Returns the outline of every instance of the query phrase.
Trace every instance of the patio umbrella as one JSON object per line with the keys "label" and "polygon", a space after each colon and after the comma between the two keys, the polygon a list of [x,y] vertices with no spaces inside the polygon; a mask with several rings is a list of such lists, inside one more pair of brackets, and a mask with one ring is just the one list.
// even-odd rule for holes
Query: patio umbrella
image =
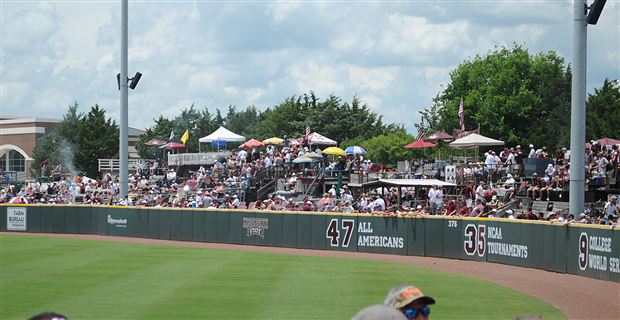
{"label": "patio umbrella", "polygon": [[145,145],[150,146],[161,146],[166,144],[166,141],[165,141],[158,139],[151,139],[145,143]]}
{"label": "patio umbrella", "polygon": [[359,146],[350,146],[344,150],[345,154],[351,154],[360,155],[367,154],[367,152],[363,147]]}
{"label": "patio umbrella", "polygon": [[620,144],[620,140],[618,140],[610,138],[600,138],[602,139],[598,139],[597,141],[600,145],[607,146],[613,145]]}
{"label": "patio umbrella", "polygon": [[283,139],[275,137],[271,137],[273,138],[269,138],[262,141],[263,144],[270,145],[268,144],[275,145],[281,145],[284,141]]}
{"label": "patio umbrella", "polygon": [[317,153],[313,152],[310,152],[306,153],[302,156],[308,157],[314,159],[318,159],[323,158],[323,156]]}
{"label": "patio umbrella", "polygon": [[413,149],[426,148],[435,147],[436,145],[432,143],[424,141],[425,140],[417,140],[404,146],[403,148]]}
{"label": "patio umbrella", "polygon": [[264,145],[263,143],[253,138],[252,138],[241,145],[242,148],[245,148],[250,149],[256,147],[260,147]]}
{"label": "patio umbrella", "polygon": [[181,149],[186,147],[185,145],[180,143],[174,142],[169,142],[159,147],[159,148],[171,150],[176,149]]}
{"label": "patio umbrella", "polygon": [[322,151],[322,153],[330,155],[334,155],[345,156],[345,152],[341,148],[335,147],[328,147]]}
{"label": "patio umbrella", "polygon": [[304,156],[299,157],[293,160],[292,163],[298,164],[301,163],[312,163],[316,161],[315,159],[308,157],[304,155]]}

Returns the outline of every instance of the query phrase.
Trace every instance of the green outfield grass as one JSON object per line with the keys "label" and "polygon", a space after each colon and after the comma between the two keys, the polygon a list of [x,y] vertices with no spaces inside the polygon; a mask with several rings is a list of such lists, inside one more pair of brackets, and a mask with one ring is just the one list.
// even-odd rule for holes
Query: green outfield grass
{"label": "green outfield grass", "polygon": [[491,283],[446,273],[406,265],[373,261],[191,248],[163,245],[146,245],[86,240],[0,235],[0,319],[24,319],[43,311],[55,311],[74,319],[349,319],[360,309],[371,304],[381,303],[389,288],[406,283],[414,283],[439,301],[432,309],[431,316],[436,319],[511,319],[519,315],[541,314],[545,319],[561,319],[566,318],[558,309],[532,297]]}

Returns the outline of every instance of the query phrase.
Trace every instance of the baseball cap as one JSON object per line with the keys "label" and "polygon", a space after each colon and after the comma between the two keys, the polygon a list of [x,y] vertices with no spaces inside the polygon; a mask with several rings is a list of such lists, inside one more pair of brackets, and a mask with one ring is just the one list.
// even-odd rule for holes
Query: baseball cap
{"label": "baseball cap", "polygon": [[407,319],[402,312],[398,310],[385,305],[373,305],[363,309],[356,314],[351,320],[390,320]]}
{"label": "baseball cap", "polygon": [[419,300],[424,303],[429,304],[433,304],[436,302],[432,297],[424,295],[422,291],[418,288],[414,286],[410,285],[405,285],[398,287],[394,288],[389,291],[384,301],[384,305],[392,307],[396,309],[402,308],[406,306],[414,301]]}

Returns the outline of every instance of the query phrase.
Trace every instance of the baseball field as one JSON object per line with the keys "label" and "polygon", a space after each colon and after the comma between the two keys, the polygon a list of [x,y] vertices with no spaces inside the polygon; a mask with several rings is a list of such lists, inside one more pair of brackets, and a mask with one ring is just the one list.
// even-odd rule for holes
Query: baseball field
{"label": "baseball field", "polygon": [[449,273],[402,264],[375,260],[351,259],[184,247],[164,244],[144,244],[1,234],[0,239],[0,319],[24,319],[44,311],[54,311],[65,315],[72,319],[349,319],[359,310],[366,306],[382,302],[385,295],[390,288],[407,283],[415,284],[438,301],[432,308],[431,317],[438,319],[510,319],[522,315],[541,315],[545,319],[562,319],[566,316],[558,309],[533,297],[493,283]]}

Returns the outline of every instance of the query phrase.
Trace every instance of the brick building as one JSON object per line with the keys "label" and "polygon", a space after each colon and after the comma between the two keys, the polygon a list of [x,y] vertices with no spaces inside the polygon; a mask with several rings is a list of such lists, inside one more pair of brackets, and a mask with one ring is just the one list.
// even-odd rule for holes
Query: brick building
{"label": "brick building", "polygon": [[[33,150],[39,138],[53,130],[61,120],[57,119],[29,117],[7,116],[0,116],[0,170],[7,172],[15,172],[17,181],[22,181],[27,179],[31,179],[31,171]],[[135,146],[140,136],[144,131],[129,127],[128,148],[130,158],[139,158]]]}

